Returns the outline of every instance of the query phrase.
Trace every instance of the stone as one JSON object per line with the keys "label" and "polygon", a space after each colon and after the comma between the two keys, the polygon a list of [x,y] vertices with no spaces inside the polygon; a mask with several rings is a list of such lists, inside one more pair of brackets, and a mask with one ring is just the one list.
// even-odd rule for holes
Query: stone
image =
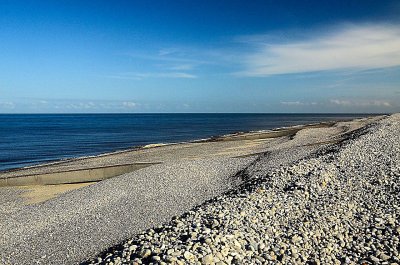
{"label": "stone", "polygon": [[186,260],[193,260],[195,256],[190,252],[186,251],[185,251],[183,255]]}
{"label": "stone", "polygon": [[136,245],[133,245],[129,246],[129,251],[132,252],[136,250],[137,248],[137,246]]}
{"label": "stone", "polygon": [[211,264],[212,264],[214,260],[214,259],[213,255],[209,254],[210,255],[207,255],[202,258],[202,263],[204,264],[208,264],[206,265]]}
{"label": "stone", "polygon": [[380,259],[384,261],[386,261],[390,259],[390,256],[386,255],[385,253],[381,253],[379,256]]}
{"label": "stone", "polygon": [[152,252],[148,249],[143,249],[139,252],[139,256],[142,258],[146,258],[150,256]]}
{"label": "stone", "polygon": [[220,251],[222,255],[226,257],[226,255],[227,257],[230,251],[230,248],[228,247],[223,248],[221,251]]}
{"label": "stone", "polygon": [[254,258],[258,260],[262,263],[266,262],[264,261],[266,260],[262,257],[257,255],[254,255]]}
{"label": "stone", "polygon": [[380,261],[380,259],[374,256],[370,256],[369,258],[371,258],[369,259],[375,263],[379,263]]}

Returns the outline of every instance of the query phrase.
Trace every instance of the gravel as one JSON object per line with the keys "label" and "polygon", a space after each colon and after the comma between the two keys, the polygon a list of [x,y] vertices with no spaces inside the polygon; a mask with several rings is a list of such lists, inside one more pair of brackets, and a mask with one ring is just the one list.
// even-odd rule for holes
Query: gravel
{"label": "gravel", "polygon": [[[326,146],[324,142],[339,140],[338,136],[348,130],[356,129],[364,124],[355,122],[330,128],[314,128],[300,131],[292,138],[283,137],[275,140],[258,155],[238,158],[215,156],[203,144],[201,152],[209,153],[211,157],[195,160],[175,159],[66,193],[54,199],[38,204],[21,207],[17,199],[5,204],[0,221],[0,264],[76,264],[80,262],[97,264],[186,264],[256,264],[297,263],[325,264],[358,262],[363,259],[367,263],[398,263],[399,239],[398,207],[399,143],[400,115],[394,115],[363,130],[363,135],[353,135],[343,144]],[[10,195],[10,189],[0,189],[3,203]],[[168,157],[174,157],[174,152],[169,152]]]}
{"label": "gravel", "polygon": [[[312,150],[302,149],[296,153],[282,151],[279,157],[273,157],[276,161],[270,162],[269,154],[260,157],[238,175],[247,180],[239,188],[219,196],[162,225],[147,230],[104,252],[86,263],[97,264],[289,264],[400,264],[400,114],[394,114],[375,124],[349,134],[347,139],[339,144],[319,149],[316,153]],[[271,162],[274,167],[265,165]],[[302,156],[297,162],[293,160]]]}
{"label": "gravel", "polygon": [[171,162],[157,165],[97,183],[65,194],[55,199],[13,211],[9,210],[1,216],[0,229],[3,233],[0,237],[0,264],[30,264],[34,261],[39,264],[75,264],[87,258],[96,254],[107,246],[113,245],[132,235],[152,226],[168,221],[172,216],[179,215],[199,204],[239,184],[229,177],[251,162],[254,158],[219,159]]}

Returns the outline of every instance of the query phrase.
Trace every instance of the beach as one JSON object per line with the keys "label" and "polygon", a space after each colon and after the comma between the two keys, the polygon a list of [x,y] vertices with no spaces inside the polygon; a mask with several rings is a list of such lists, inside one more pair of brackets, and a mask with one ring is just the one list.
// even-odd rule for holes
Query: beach
{"label": "beach", "polygon": [[2,186],[0,190],[0,228],[3,233],[0,238],[0,264],[165,264],[333,264],[399,264],[400,203],[398,183],[400,172],[400,116],[395,114],[390,116],[377,116],[349,121],[321,123],[267,131],[233,134],[202,141],[165,145],[155,145],[93,157],[74,159],[46,165],[1,173]]}

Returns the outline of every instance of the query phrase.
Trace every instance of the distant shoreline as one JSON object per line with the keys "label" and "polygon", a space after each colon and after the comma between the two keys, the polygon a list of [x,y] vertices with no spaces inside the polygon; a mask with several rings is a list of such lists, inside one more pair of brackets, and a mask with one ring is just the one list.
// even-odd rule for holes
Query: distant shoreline
{"label": "distant shoreline", "polygon": [[[256,139],[258,134],[271,134],[271,137],[276,137],[291,133],[304,128],[319,126],[325,126],[339,122],[353,120],[351,119],[338,119],[340,120],[322,121],[314,123],[277,127],[272,129],[256,130],[243,131],[213,136],[201,139],[195,139],[187,141],[177,142],[153,143],[145,145],[134,146],[129,148],[85,156],[79,156],[62,159],[57,159],[44,162],[21,167],[17,167],[8,169],[0,170],[0,178],[2,173],[8,173],[31,168],[45,167],[51,165],[58,165],[66,163],[99,157],[103,157],[118,154],[135,151],[147,148],[157,148],[157,147],[174,145],[194,143],[221,141],[233,140],[241,138],[246,138],[254,136]],[[386,114],[366,114],[371,116],[362,117],[365,118],[388,115]],[[19,115],[42,115],[40,114],[16,114]],[[43,114],[46,115],[59,115],[57,114]],[[76,115],[74,114],[64,114],[67,115]],[[346,113],[349,115],[354,115],[350,113]],[[85,114],[77,114],[80,115],[87,115]],[[360,119],[359,117],[354,119]]]}

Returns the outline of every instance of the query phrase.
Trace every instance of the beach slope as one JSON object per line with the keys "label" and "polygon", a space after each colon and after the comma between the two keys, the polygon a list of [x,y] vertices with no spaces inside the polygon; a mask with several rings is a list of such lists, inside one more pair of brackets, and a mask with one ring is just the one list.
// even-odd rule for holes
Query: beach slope
{"label": "beach slope", "polygon": [[[141,156],[160,163],[62,193],[44,201],[29,203],[24,196],[30,187],[1,187],[0,229],[4,232],[0,238],[0,261],[4,264],[75,264],[93,258],[93,262],[127,263],[133,260],[147,262],[180,260],[187,263],[198,261],[231,263],[235,261],[248,264],[271,260],[286,263],[290,260],[302,262],[314,259],[330,261],[337,259],[381,258],[381,254],[390,255],[390,259],[395,261],[396,253],[386,250],[370,254],[361,243],[350,251],[343,251],[355,241],[354,235],[366,235],[374,219],[383,227],[389,226],[392,238],[389,244],[396,244],[398,236],[398,196],[393,195],[399,162],[399,116],[376,117],[320,126],[306,126],[272,137],[257,133],[238,135],[206,142],[182,144],[145,149],[119,154],[114,158],[125,159]],[[71,168],[92,163],[115,161],[106,156],[87,161],[78,160],[62,166]],[[58,169],[57,164],[52,166],[28,170],[38,172]],[[373,205],[376,212],[367,211],[367,205]],[[376,201],[375,194],[383,197]],[[379,242],[382,246],[386,246],[383,240]]]}

